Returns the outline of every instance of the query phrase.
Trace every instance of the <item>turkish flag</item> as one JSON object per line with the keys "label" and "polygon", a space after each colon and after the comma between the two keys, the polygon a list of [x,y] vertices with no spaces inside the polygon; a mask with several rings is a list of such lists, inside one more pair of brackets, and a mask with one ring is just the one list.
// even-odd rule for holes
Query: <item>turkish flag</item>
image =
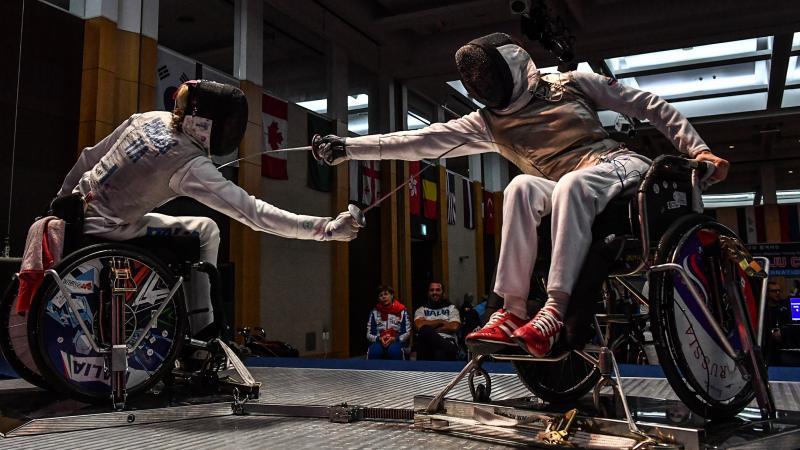
{"label": "turkish flag", "polygon": [[485,234],[494,235],[495,233],[495,227],[494,206],[493,193],[483,190],[483,202],[484,232]]}
{"label": "turkish flag", "polygon": [[[284,101],[263,93],[262,100],[262,113],[264,140],[264,151],[275,150],[286,147],[286,143],[288,139],[288,103]],[[287,162],[287,153],[273,153],[262,155],[262,176],[277,179],[284,180],[288,179]]]}

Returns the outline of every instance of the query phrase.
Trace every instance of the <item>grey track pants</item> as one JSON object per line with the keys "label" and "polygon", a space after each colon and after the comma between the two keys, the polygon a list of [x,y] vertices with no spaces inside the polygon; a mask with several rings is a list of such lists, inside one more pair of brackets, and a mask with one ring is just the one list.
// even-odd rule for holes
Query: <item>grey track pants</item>
{"label": "grey track pants", "polygon": [[529,293],[531,277],[536,259],[538,239],[537,230],[543,216],[551,214],[553,252],[547,284],[548,293],[559,292],[569,295],[572,291],[591,243],[591,229],[595,217],[604,210],[611,199],[638,186],[641,177],[649,167],[650,160],[634,153],[624,152],[609,157],[601,158],[596,165],[568,173],[557,182],[528,175],[516,176],[504,191],[503,220],[500,251],[494,291],[506,300],[506,308],[515,311],[524,311],[524,303]]}

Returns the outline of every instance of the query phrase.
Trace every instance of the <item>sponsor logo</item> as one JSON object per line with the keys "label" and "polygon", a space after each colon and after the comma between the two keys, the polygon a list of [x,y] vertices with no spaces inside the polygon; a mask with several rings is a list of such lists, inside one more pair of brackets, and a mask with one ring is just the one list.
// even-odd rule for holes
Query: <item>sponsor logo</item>
{"label": "sponsor logo", "polygon": [[103,357],[79,357],[68,354],[62,351],[60,352],[66,375],[73,381],[78,382],[100,382],[106,384],[110,384],[110,371],[103,370],[105,366]]}
{"label": "sponsor logo", "polygon": [[95,269],[91,268],[77,277],[67,276],[69,277],[64,278],[63,282],[67,289],[74,294],[90,294],[94,292]]}

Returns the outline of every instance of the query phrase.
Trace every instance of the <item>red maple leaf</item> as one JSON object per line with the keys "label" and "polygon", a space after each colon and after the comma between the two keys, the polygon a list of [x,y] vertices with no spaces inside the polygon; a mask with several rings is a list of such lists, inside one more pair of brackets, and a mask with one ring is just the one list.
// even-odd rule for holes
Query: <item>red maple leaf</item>
{"label": "red maple leaf", "polygon": [[283,138],[282,134],[279,130],[277,122],[273,121],[268,127],[267,134],[267,139],[270,146],[273,150],[279,149],[282,142],[283,142]]}

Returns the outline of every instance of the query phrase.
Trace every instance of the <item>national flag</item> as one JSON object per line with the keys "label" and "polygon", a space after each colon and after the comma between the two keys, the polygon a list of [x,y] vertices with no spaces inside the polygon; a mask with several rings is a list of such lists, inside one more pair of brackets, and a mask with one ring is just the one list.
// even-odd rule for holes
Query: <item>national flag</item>
{"label": "national flag", "polygon": [[797,204],[786,204],[782,205],[779,205],[779,214],[781,237],[781,242],[800,242],[800,209]]}
{"label": "national flag", "polygon": [[737,234],[742,241],[747,242],[747,218],[745,208],[735,208],[736,212],[737,220]]}
{"label": "national flag", "polygon": [[359,160],[349,160],[344,164],[348,164],[349,186],[349,200],[354,203],[360,203],[362,194],[361,190],[362,180],[360,167],[361,167]]}
{"label": "national flag", "polygon": [[472,191],[472,183],[468,179],[464,178],[462,180],[463,196],[464,226],[468,229],[475,229],[474,216],[474,205]]}
{"label": "national flag", "polygon": [[[427,177],[423,176],[422,181],[423,216],[429,219],[438,219],[437,203],[438,191],[437,183]],[[424,175],[428,175],[428,172],[433,172],[435,175],[435,169],[426,171]]]}
{"label": "national flag", "polygon": [[[264,151],[276,150],[287,146],[288,134],[288,103],[284,101],[263,93],[262,100],[262,114],[264,139]],[[262,176],[277,179],[284,180],[288,179],[287,162],[287,154],[283,152],[262,155]]]}
{"label": "national flag", "polygon": [[722,224],[729,228],[736,233],[737,236],[741,236],[738,226],[737,213],[735,208],[720,208],[716,209],[716,219]]}
{"label": "national flag", "polygon": [[765,206],[755,206],[756,228],[756,234],[758,242],[767,242],[767,234],[765,218]]}
{"label": "national flag", "polygon": [[455,225],[456,221],[456,204],[455,179],[455,175],[451,173],[447,173],[446,185],[447,189],[448,222],[451,225]]}
{"label": "national flag", "polygon": [[744,238],[747,243],[758,243],[757,228],[755,209],[752,205],[744,208],[745,224],[746,230]]}
{"label": "national flag", "polygon": [[[409,195],[409,210],[411,215],[420,215],[421,211],[421,197],[420,192],[421,188],[420,181],[420,175],[412,178],[408,183]],[[412,176],[420,171],[420,161],[411,161],[409,164],[409,176]]]}
{"label": "national flag", "polygon": [[[307,185],[312,189],[324,192],[331,192],[334,172],[333,168],[322,161],[317,161],[311,152],[307,152]],[[333,122],[309,112],[307,116],[309,141],[316,134],[323,136],[332,133],[334,130]]]}
{"label": "national flag", "polygon": [[380,161],[361,161],[360,167],[361,171],[362,186],[361,191],[362,192],[360,202],[369,207],[381,197],[380,189]]}
{"label": "national flag", "polygon": [[156,87],[158,94],[156,99],[157,103],[156,107],[158,110],[171,111],[174,109],[174,96],[179,86],[184,82],[190,79],[195,78],[197,63],[192,59],[174,52],[163,47],[159,47],[157,55],[157,76]]}
{"label": "national flag", "polygon": [[494,229],[495,225],[493,193],[483,190],[483,207],[484,229],[485,234],[494,235],[495,233]]}

